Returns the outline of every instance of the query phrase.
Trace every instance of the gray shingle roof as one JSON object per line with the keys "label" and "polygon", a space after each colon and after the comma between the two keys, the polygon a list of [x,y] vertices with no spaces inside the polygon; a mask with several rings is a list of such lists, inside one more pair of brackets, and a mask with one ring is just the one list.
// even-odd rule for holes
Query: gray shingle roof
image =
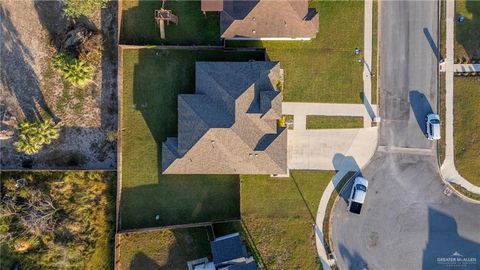
{"label": "gray shingle roof", "polygon": [[308,9],[308,0],[224,0],[223,7],[220,18],[220,24],[221,36],[224,38],[314,38],[318,32],[319,28],[319,21],[318,14],[315,9]]}
{"label": "gray shingle roof", "polygon": [[239,233],[234,233],[236,234],[227,235],[223,237],[217,239],[211,242],[211,249],[212,253],[213,261],[215,265],[233,260],[240,258],[246,258],[247,256],[246,248],[242,243]]}
{"label": "gray shingle roof", "polygon": [[192,95],[178,95],[178,138],[168,138],[162,145],[162,169],[164,174],[284,174],[287,170],[287,132],[285,128],[277,127],[277,119],[281,117],[281,94],[276,88],[278,81],[283,81],[283,72],[278,62],[196,62],[196,93]]}

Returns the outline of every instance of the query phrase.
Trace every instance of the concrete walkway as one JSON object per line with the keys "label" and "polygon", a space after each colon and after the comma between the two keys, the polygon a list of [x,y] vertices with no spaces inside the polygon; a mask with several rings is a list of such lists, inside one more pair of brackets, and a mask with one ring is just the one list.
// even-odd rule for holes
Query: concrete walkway
{"label": "concrete walkway", "polygon": [[454,64],[454,72],[480,72],[480,64]]}
{"label": "concrete walkway", "polygon": [[446,78],[446,93],[445,98],[446,114],[445,121],[446,131],[445,138],[446,144],[445,155],[445,159],[441,167],[441,172],[443,177],[446,181],[455,183],[474,193],[480,194],[480,187],[473,185],[461,176],[455,168],[454,159],[454,135],[453,131],[454,115],[453,108],[454,104],[454,74],[455,70],[454,59],[454,27],[455,5],[455,0],[446,0],[446,50],[445,68]]}

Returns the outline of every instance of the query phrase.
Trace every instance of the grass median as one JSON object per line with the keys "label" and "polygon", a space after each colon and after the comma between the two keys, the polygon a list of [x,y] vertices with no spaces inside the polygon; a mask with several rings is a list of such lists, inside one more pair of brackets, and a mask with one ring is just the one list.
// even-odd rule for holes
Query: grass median
{"label": "grass median", "polygon": [[363,128],[363,117],[343,116],[328,116],[306,115],[306,121],[307,129],[335,129],[356,128]]}

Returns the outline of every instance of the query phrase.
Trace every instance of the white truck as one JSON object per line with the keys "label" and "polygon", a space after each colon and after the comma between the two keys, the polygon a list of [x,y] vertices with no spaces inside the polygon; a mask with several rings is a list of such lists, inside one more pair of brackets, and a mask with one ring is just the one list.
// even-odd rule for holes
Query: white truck
{"label": "white truck", "polygon": [[438,140],[441,138],[440,133],[441,133],[440,128],[440,119],[438,114],[430,113],[425,117],[426,125],[426,134],[425,134],[428,140]]}
{"label": "white truck", "polygon": [[350,196],[348,200],[348,205],[347,209],[351,212],[353,213],[360,214],[362,207],[364,203],[368,186],[368,181],[364,178],[359,176],[354,179],[354,181]]}

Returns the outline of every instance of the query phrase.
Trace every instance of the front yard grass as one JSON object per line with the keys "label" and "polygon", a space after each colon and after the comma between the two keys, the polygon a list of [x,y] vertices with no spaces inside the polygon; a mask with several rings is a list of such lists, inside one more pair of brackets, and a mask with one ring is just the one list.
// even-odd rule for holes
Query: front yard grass
{"label": "front yard grass", "polygon": [[239,46],[262,47],[266,48],[269,59],[273,61],[279,61],[285,72],[285,84],[283,94],[284,101],[354,103],[362,103],[361,96],[363,89],[363,65],[356,61],[363,56],[354,54],[355,48],[363,48],[363,31],[364,3],[360,1],[311,1],[310,6],[316,8],[319,13],[319,32],[314,40],[308,41],[276,41],[248,42],[236,41],[226,42],[227,46],[235,47]]}
{"label": "front yard grass", "polygon": [[[480,60],[480,31],[477,29],[480,29],[480,1],[474,0],[457,0],[455,3],[455,52],[455,58],[475,59]],[[462,15],[465,19],[464,23],[458,23],[458,17]]]}
{"label": "front yard grass", "polygon": [[250,238],[252,245],[258,253],[261,261],[265,264],[266,269],[317,269],[321,267],[316,253],[314,227],[315,219],[319,202],[325,188],[336,172],[330,171],[291,171],[291,178],[273,178],[268,176],[248,175],[241,175],[241,208],[243,224]]}
{"label": "front yard grass", "polygon": [[165,40],[160,39],[160,31],[154,20],[154,10],[162,8],[162,1],[147,1],[129,0],[121,2],[122,19],[120,29],[120,43],[134,45],[220,45],[220,39],[219,16],[216,12],[208,12],[205,16],[200,9],[200,1],[169,0],[165,2],[165,8],[171,10],[173,14],[178,15],[178,25],[171,23],[165,26]]}
{"label": "front yard grass", "polygon": [[260,60],[264,59],[264,52],[226,52],[222,50],[169,50],[141,49],[141,50],[123,50],[122,138],[122,170],[121,229],[126,229],[238,218],[240,214],[239,203],[239,183],[238,176],[228,175],[161,175],[161,144],[167,136],[177,136],[177,94],[182,93],[193,93],[195,89],[195,61],[235,61]]}
{"label": "front yard grass", "polygon": [[310,115],[306,115],[306,121],[307,129],[333,129],[356,128],[363,128],[363,117],[345,116],[326,116]]}
{"label": "front yard grass", "polygon": [[460,174],[474,185],[480,186],[480,176],[477,169],[480,168],[480,113],[479,107],[480,99],[480,77],[460,78],[456,77],[454,80],[454,134],[455,156],[455,165]]}
{"label": "front yard grass", "polygon": [[117,268],[121,270],[132,269],[165,269],[186,269],[188,261],[205,257],[210,254],[210,245],[206,227],[195,227],[197,228],[179,229],[170,229],[146,232],[130,233],[122,233],[118,235],[119,243],[118,251],[120,260]]}

